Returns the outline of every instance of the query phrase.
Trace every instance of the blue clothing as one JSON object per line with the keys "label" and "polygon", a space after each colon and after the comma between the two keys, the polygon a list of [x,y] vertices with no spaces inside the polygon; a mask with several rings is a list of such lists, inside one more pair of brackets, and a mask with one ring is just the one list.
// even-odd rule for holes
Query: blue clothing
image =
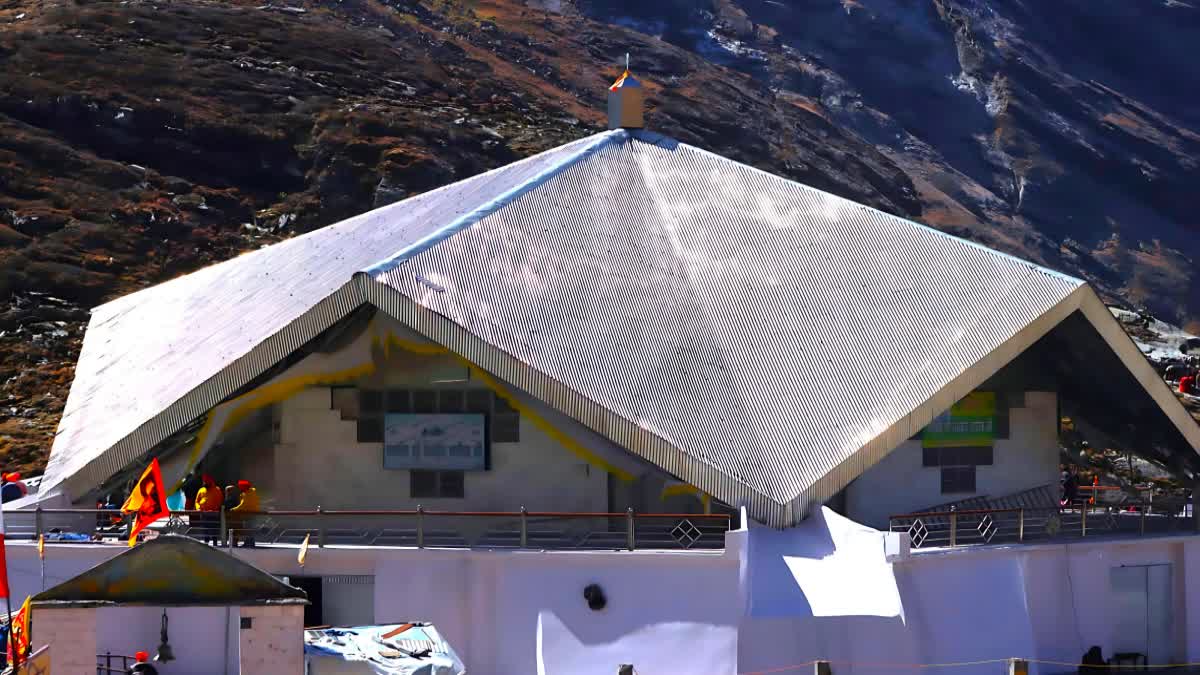
{"label": "blue clothing", "polygon": [[8,482],[0,486],[0,503],[7,503],[23,497],[24,495],[18,484],[14,482]]}

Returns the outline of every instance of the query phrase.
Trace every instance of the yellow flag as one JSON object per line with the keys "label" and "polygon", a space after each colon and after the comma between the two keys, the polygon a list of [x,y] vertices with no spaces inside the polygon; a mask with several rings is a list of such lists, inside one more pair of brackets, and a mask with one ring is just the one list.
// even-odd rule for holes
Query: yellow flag
{"label": "yellow flag", "polygon": [[302,567],[305,565],[311,534],[306,534],[299,551],[297,560],[299,565]]}
{"label": "yellow flag", "polygon": [[40,559],[44,560],[45,542],[43,534],[39,534],[37,548],[38,553]]}

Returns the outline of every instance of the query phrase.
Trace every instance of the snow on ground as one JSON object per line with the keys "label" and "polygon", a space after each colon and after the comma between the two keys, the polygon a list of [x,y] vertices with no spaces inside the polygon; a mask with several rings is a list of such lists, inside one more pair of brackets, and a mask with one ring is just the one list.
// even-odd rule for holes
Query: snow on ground
{"label": "snow on ground", "polygon": [[[1200,337],[1185,331],[1177,326],[1127,310],[1110,307],[1110,311],[1126,327],[1134,341],[1148,358],[1157,361],[1179,359],[1191,355],[1200,357]],[[1143,324],[1145,328],[1135,328]]]}

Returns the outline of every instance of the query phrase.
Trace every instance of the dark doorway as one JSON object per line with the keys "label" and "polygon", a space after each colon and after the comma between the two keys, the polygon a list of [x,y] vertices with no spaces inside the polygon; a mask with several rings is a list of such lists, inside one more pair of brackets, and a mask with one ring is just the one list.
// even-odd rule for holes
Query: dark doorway
{"label": "dark doorway", "polygon": [[309,603],[304,609],[304,627],[311,627],[324,625],[322,607],[322,577],[291,576],[288,583],[306,592]]}

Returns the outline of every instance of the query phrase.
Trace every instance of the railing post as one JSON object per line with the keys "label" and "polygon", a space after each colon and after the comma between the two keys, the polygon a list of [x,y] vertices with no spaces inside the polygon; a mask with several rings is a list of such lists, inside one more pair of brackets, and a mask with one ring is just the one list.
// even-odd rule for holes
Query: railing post
{"label": "railing post", "polygon": [[424,548],[424,531],[423,526],[424,510],[422,505],[417,505],[417,532],[416,530],[417,548]]}
{"label": "railing post", "polygon": [[957,534],[957,513],[953,512],[953,506],[952,508],[952,512],[950,516],[950,540],[949,544],[952,548],[956,546]]}
{"label": "railing post", "polygon": [[220,510],[219,527],[219,540],[222,546],[229,544],[228,537],[227,514],[223,503]]}
{"label": "railing post", "polygon": [[42,507],[39,505],[35,507],[35,541],[39,541],[43,533],[43,518]]}
{"label": "railing post", "polygon": [[1024,509],[1020,508],[1018,511],[1018,542],[1023,542],[1024,538],[1025,518]]}
{"label": "railing post", "polygon": [[1086,502],[1081,505],[1081,537],[1085,537],[1087,532],[1087,512],[1088,510]]}
{"label": "railing post", "polygon": [[520,508],[520,548],[524,550],[527,546],[528,534],[527,511],[526,507],[522,505]]}
{"label": "railing post", "polygon": [[1139,520],[1140,528],[1139,534],[1144,536],[1145,532],[1145,527],[1148,508],[1145,502],[1139,506],[1140,516]]}
{"label": "railing post", "polygon": [[318,531],[318,548],[323,548],[325,545],[325,541],[326,531],[324,525],[323,509],[321,505],[317,505]]}
{"label": "railing post", "polygon": [[814,675],[832,675],[831,663],[827,661],[816,661],[814,664],[814,669],[813,671]]}
{"label": "railing post", "polygon": [[634,510],[632,507],[628,507],[626,512],[627,534],[627,548],[631,551],[635,550],[636,544],[636,536],[635,527]]}

